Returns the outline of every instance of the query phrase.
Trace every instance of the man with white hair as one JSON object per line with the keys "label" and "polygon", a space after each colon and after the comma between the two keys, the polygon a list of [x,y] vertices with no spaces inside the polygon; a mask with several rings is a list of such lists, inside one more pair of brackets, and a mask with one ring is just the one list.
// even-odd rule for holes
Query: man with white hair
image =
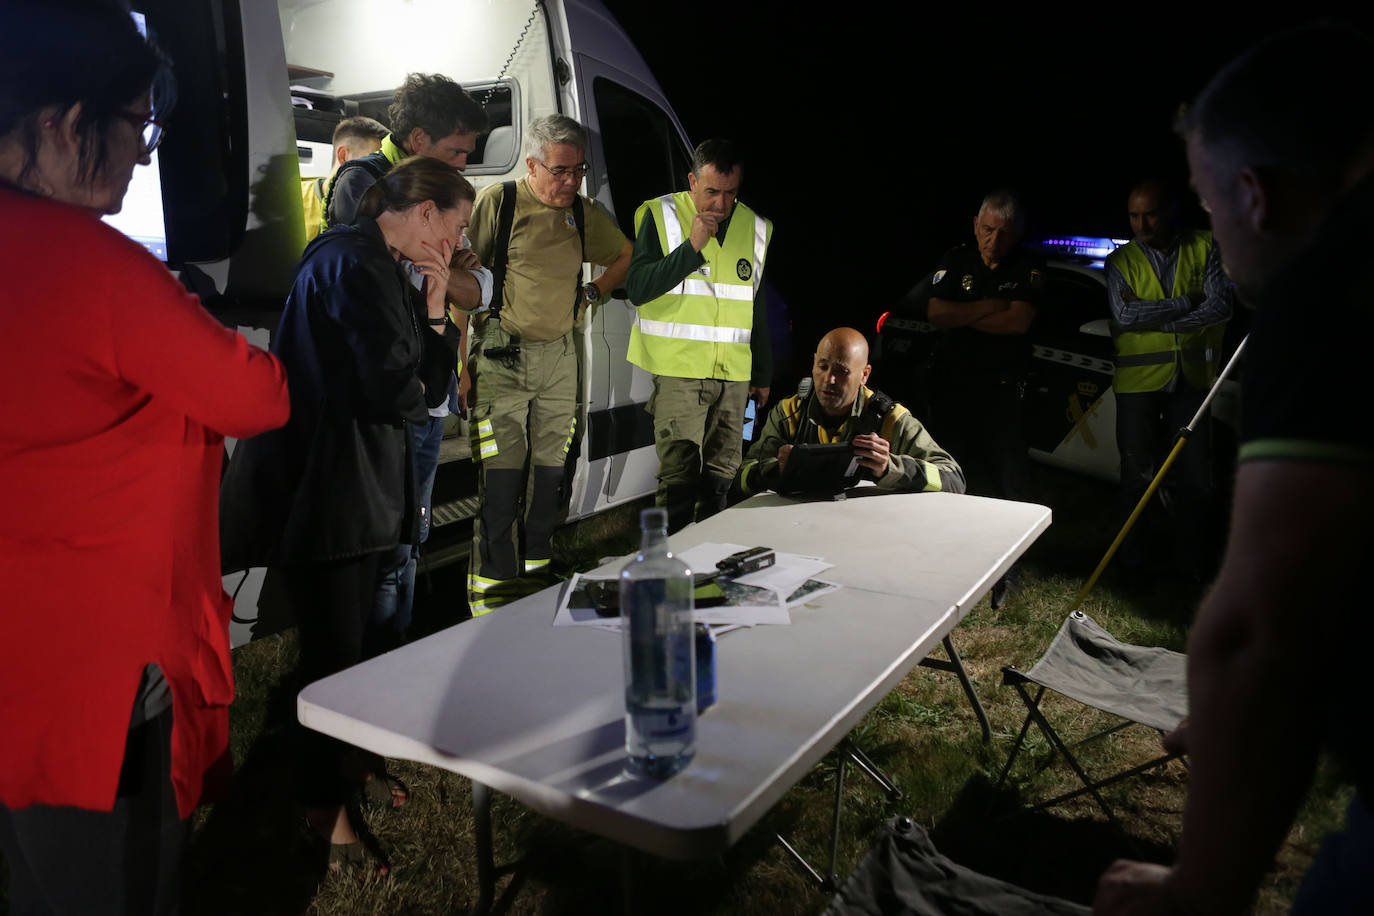
{"label": "man with white hair", "polygon": [[[476,256],[493,271],[493,294],[488,311],[474,316],[472,332],[472,456],[479,466],[479,507],[469,565],[468,598],[473,615],[483,614],[530,590],[520,577],[544,571],[552,558],[551,537],[558,513],[564,465],[576,432],[578,366],[574,335],[585,309],[624,283],[633,248],[609,213],[578,192],[588,168],[586,130],[572,118],[556,113],[531,122],[525,137],[527,175],[516,181],[488,185],[478,195],[468,233]],[[523,522],[524,558],[519,555],[518,509],[527,492],[526,465],[530,476]],[[607,267],[593,283],[581,283],[584,262]]]}
{"label": "man with white hair", "polygon": [[[1026,213],[1018,197],[1009,190],[995,190],[984,198],[974,221],[975,243],[957,246],[944,255],[932,278],[926,320],[946,331],[937,360],[932,415],[925,419],[964,468],[970,493],[1008,499],[1027,499],[1026,441],[1023,426],[1023,404],[1031,354],[1028,332],[1036,315],[1036,302],[1044,286],[1044,258],[1017,246],[1025,233]],[[992,607],[999,607],[1016,585],[1011,570],[992,589]]]}

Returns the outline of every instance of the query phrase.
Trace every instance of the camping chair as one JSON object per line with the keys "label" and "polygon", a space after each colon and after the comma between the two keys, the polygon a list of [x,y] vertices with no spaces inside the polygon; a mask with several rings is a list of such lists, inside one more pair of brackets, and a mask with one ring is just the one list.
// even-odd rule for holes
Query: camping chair
{"label": "camping chair", "polygon": [[1026,889],[960,866],[938,852],[925,831],[908,817],[897,817],[884,826],[878,841],[834,897],[824,916],[1001,916],[1089,916],[1090,908]]}
{"label": "camping chair", "polygon": [[[1073,744],[1075,748],[1139,723],[1166,733],[1176,728],[1187,713],[1185,654],[1167,650],[1120,643],[1080,610],[1070,614],[1039,661],[1027,673],[1010,666],[1003,668],[1003,683],[1015,687],[1029,713],[997,784],[1003,785],[1034,721],[1055,749],[1064,756],[1085,787],[1037,804],[1031,810],[1046,808],[1089,793],[1118,829],[1122,827],[1098,789],[1164,764],[1182,754],[1171,752],[1100,781],[1093,781],[1040,711],[1039,704],[1047,688],[1087,705],[1127,720]],[[1039,685],[1033,697],[1027,684]]]}

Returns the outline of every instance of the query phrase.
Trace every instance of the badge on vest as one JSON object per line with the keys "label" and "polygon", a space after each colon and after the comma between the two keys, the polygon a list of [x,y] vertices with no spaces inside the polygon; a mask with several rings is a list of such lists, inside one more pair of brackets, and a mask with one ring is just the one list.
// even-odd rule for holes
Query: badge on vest
{"label": "badge on vest", "polygon": [[570,210],[568,213],[565,213],[564,220],[566,226],[573,229],[576,229],[576,222]]}
{"label": "badge on vest", "polygon": [[961,288],[967,292],[971,292],[973,285],[973,279],[972,275],[965,274],[961,280]]}
{"label": "badge on vest", "polygon": [[749,280],[752,275],[752,263],[747,259],[742,258],[737,261],[737,275],[740,280],[745,281]]}
{"label": "badge on vest", "polygon": [[705,277],[710,278],[710,264],[702,264],[697,270],[698,273]]}

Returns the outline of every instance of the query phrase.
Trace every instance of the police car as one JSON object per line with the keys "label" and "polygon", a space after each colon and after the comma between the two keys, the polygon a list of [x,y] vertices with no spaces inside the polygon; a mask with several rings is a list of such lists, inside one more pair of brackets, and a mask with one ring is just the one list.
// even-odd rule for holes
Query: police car
{"label": "police car", "polygon": [[[1046,285],[1031,334],[1033,361],[1026,394],[1026,421],[1029,456],[1043,463],[1113,482],[1119,481],[1119,457],[1115,436],[1115,398],[1111,387],[1114,369],[1104,258],[1128,240],[1085,236],[1058,236],[1035,243],[1047,260]],[[941,337],[940,329],[922,320],[932,278],[928,274],[892,309],[878,318],[874,376],[883,390],[918,412],[928,397],[930,375]],[[1213,416],[1233,428],[1238,407],[1238,384],[1230,379],[1220,387],[1212,408]]]}

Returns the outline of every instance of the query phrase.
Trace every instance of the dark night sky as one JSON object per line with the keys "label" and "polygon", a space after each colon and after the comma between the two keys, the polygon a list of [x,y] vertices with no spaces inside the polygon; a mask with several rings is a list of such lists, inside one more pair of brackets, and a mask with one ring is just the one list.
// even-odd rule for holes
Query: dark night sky
{"label": "dark night sky", "polygon": [[[985,190],[1005,184],[1020,189],[1031,205],[1034,232],[1126,236],[1125,199],[1131,181],[1152,173],[1187,179],[1182,146],[1170,131],[1173,114],[1218,67],[1263,35],[1299,24],[1292,7],[1235,21],[1197,4],[1180,10],[1136,4],[1073,5],[1036,4],[1020,15],[968,4],[955,11],[924,4],[855,3],[816,6],[779,2],[605,0],[648,62],[694,143],[715,134],[741,140],[748,154],[742,197],[776,223],[768,270],[796,312],[824,310],[872,330],[871,320],[926,271],[945,248],[970,236],[973,215]],[[1370,29],[1370,13],[1306,3],[1302,16],[1334,15]]]}

